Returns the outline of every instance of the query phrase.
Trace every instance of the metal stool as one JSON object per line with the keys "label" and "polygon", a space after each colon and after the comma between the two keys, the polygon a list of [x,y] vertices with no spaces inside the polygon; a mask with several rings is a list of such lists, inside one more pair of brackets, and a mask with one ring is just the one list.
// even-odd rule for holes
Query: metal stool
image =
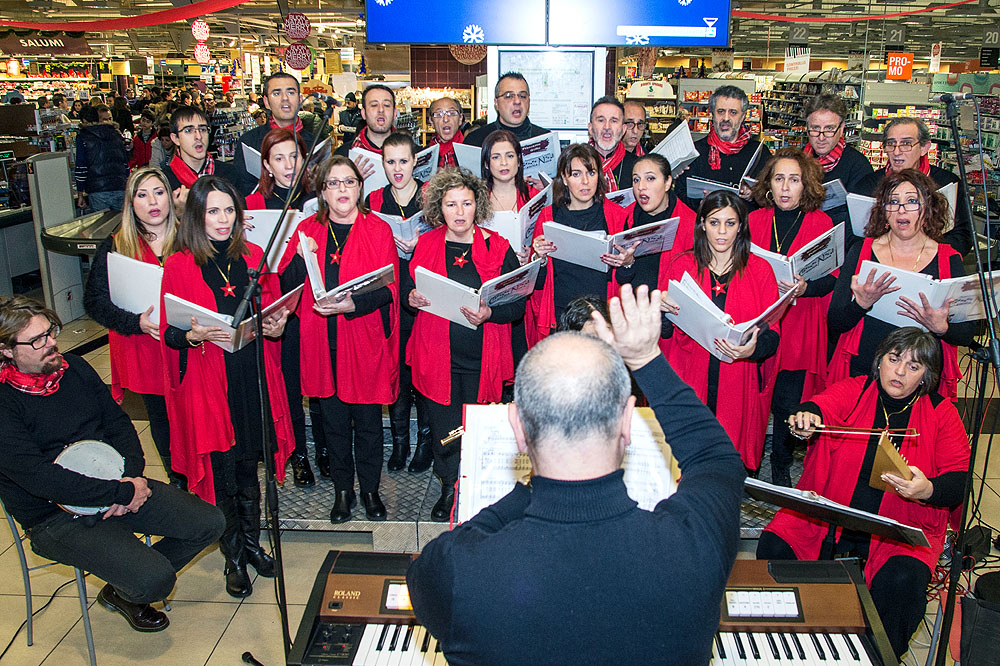
{"label": "metal stool", "polygon": [[[21,567],[25,592],[27,639],[27,645],[31,646],[33,642],[33,630],[32,599],[29,572],[51,566],[57,563],[52,562],[34,567],[28,567],[22,541],[27,537],[21,534],[11,515],[4,510],[6,519],[13,536]],[[88,601],[83,571],[79,567],[74,567],[75,575],[91,666],[97,666],[93,637],[88,608]]]}

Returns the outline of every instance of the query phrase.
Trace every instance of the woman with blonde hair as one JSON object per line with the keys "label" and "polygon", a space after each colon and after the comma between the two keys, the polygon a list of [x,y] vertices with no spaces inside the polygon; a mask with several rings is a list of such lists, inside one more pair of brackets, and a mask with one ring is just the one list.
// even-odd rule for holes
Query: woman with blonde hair
{"label": "woman with blonde hair", "polygon": [[108,276],[108,254],[114,252],[139,261],[160,266],[173,251],[177,224],[167,179],[158,167],[142,167],[133,172],[126,183],[124,205],[119,230],[100,245],[93,261],[84,296],[84,307],[93,320],[108,328],[113,398],[121,403],[125,388],[140,395],[146,408],[153,440],[166,472],[174,485],[185,487],[184,478],[172,470],[171,464],[169,423],[164,399],[163,370],[158,325],[151,320],[153,305],[140,314],[134,314],[115,305],[111,300]]}

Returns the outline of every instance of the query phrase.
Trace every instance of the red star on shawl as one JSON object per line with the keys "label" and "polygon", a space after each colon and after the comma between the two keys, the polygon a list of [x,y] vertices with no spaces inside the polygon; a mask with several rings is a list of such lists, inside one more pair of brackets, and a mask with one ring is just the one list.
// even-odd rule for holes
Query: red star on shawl
{"label": "red star on shawl", "polygon": [[341,257],[341,255],[339,252],[335,252],[330,254],[330,260],[331,264],[339,264],[339,261]]}
{"label": "red star on shawl", "polygon": [[455,258],[454,263],[457,266],[461,268],[469,261],[465,256],[464,252],[463,254]]}
{"label": "red star on shawl", "polygon": [[230,296],[235,297],[235,286],[231,285],[228,281],[226,283],[221,289],[225,296]]}

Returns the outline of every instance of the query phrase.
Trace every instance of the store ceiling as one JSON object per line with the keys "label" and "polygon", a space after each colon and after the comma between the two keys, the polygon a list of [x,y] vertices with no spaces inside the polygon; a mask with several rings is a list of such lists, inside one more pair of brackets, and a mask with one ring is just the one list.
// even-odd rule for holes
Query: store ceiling
{"label": "store ceiling", "polygon": [[[813,57],[845,57],[849,49],[866,49],[876,54],[882,52],[889,27],[902,27],[906,30],[905,47],[919,57],[928,57],[933,42],[944,42],[943,57],[946,61],[978,58],[985,25],[1000,26],[1000,0],[980,0],[969,4],[933,12],[885,20],[808,24]],[[211,48],[221,50],[241,44],[269,50],[285,41],[279,25],[284,11],[304,11],[314,24],[312,44],[323,48],[364,45],[364,0],[249,0],[232,9],[206,16],[212,28]],[[0,15],[17,21],[92,20],[145,13],[191,4],[191,0],[0,0]],[[191,55],[192,36],[184,23],[86,35],[96,53],[116,57]],[[801,3],[778,0],[733,0],[733,8],[751,12],[789,16],[850,17],[908,11],[941,4],[946,0],[921,0],[888,2],[837,0],[809,0]],[[784,54],[790,23],[734,18],[732,43],[737,56],[778,57]],[[642,0],[662,3],[671,0]]]}

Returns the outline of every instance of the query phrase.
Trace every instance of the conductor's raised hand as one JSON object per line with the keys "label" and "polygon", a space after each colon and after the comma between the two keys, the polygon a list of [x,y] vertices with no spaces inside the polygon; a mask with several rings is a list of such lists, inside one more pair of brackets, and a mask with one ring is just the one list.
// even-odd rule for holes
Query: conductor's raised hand
{"label": "conductor's raised hand", "polygon": [[357,155],[353,160],[361,173],[364,180],[377,171],[376,170],[374,163],[367,157],[363,155]]}
{"label": "conductor's raised hand", "polygon": [[866,279],[862,281],[858,275],[852,276],[851,288],[855,301],[865,310],[871,309],[876,302],[885,294],[900,290],[898,286],[892,286],[896,278],[886,272],[876,278],[877,269],[872,269]]}
{"label": "conductor's raised hand", "polygon": [[598,337],[616,349],[630,370],[638,370],[660,355],[659,341],[661,328],[660,309],[661,296],[659,290],[650,291],[646,285],[640,285],[634,293],[631,285],[622,285],[620,296],[612,298],[609,305],[610,326],[598,312],[591,313]]}

